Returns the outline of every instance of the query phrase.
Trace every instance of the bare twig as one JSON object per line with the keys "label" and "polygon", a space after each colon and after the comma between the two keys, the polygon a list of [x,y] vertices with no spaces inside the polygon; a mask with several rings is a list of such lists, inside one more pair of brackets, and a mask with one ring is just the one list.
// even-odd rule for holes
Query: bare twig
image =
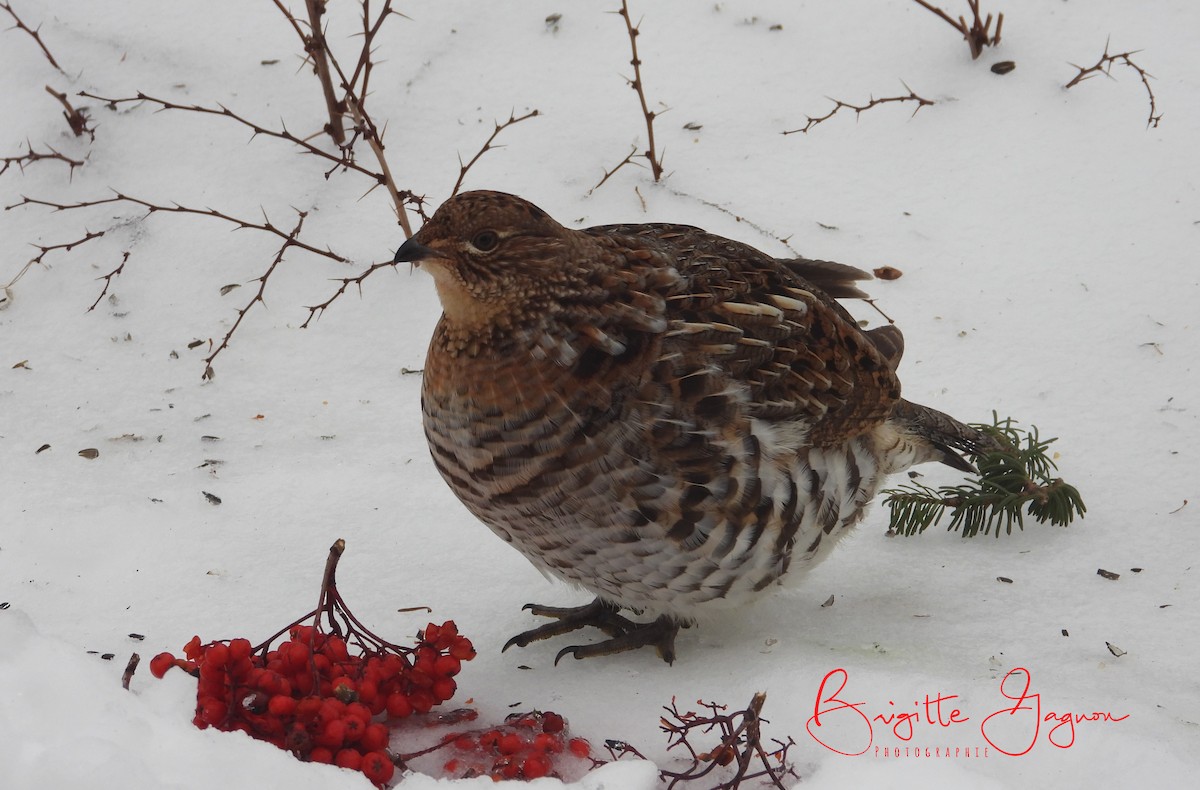
{"label": "bare twig", "polygon": [[0,290],[11,298],[10,290],[33,266],[44,265],[43,259],[48,253],[58,250],[69,251],[76,247],[95,239],[104,236],[106,231],[93,232],[85,231],[84,237],[70,242],[44,246],[35,244],[31,245],[39,249],[39,254],[25,263],[15,276],[2,286],[0,286]]}
{"label": "bare twig", "polygon": [[611,177],[624,166],[630,164],[638,164],[633,162],[633,158],[638,155],[636,146],[633,146],[629,154],[620,162],[610,170],[605,168],[603,178],[594,186],[588,192],[589,195],[605,183]]}
{"label": "bare twig", "polygon": [[394,268],[397,264],[391,261],[386,261],[373,264],[361,274],[355,277],[347,278],[340,278],[341,285],[333,295],[323,303],[313,306],[308,306],[309,315],[301,325],[302,329],[307,328],[312,321],[317,318],[337,299],[344,294],[351,285],[359,287],[361,296],[361,283],[369,276],[381,268],[390,267]]}
{"label": "bare twig", "polygon": [[125,250],[120,264],[113,270],[99,278],[105,281],[103,289],[86,312],[92,312],[103,298],[107,294],[113,278],[121,274],[125,265],[131,253]]}
{"label": "bare twig", "polygon": [[940,8],[931,4],[925,0],[913,0],[919,5],[932,12],[962,34],[969,46],[973,60],[977,59],[985,46],[997,46],[1000,42],[1004,16],[1001,12],[996,18],[996,26],[994,34],[990,32],[993,17],[990,13],[983,19],[979,8],[980,0],[966,0],[973,16],[973,21],[969,26],[964,17],[960,15],[956,20]]}
{"label": "bare twig", "polygon": [[276,236],[289,242],[288,245],[343,263],[349,263],[347,259],[327,248],[323,249],[305,243],[272,225],[265,217],[261,224],[231,216],[213,209],[200,209],[183,206],[178,204],[160,205],[116,192],[112,197],[67,204],[33,198],[25,197],[17,203],[6,206],[5,211],[27,205],[38,205],[51,208],[55,211],[65,211],[123,202],[141,206],[147,208],[147,216],[157,212],[188,214],[219,219],[236,225],[240,228],[262,231]]}
{"label": "bare twig", "polygon": [[0,176],[13,165],[17,165],[20,170],[24,170],[25,165],[38,161],[51,160],[61,161],[69,166],[72,175],[75,168],[83,165],[84,161],[71,159],[48,145],[49,153],[36,152],[32,146],[27,140],[27,153],[10,157],[0,157]]}
{"label": "bare twig", "polygon": [[340,155],[328,152],[291,133],[284,127],[279,131],[266,128],[243,117],[220,104],[216,108],[197,105],[183,105],[138,92],[135,97],[115,98],[105,97],[82,91],[79,95],[114,105],[132,102],[145,102],[158,105],[162,110],[179,110],[228,118],[249,128],[255,136],[261,135],[287,141],[300,147],[307,153],[336,163],[333,169],[326,173],[326,178],[339,167],[355,171],[367,176],[376,182],[377,186],[385,183],[385,176],[358,165],[353,159],[349,148],[342,148]]}
{"label": "bare twig", "polygon": [[1150,107],[1147,128],[1158,127],[1163,115],[1157,112],[1156,99],[1149,81],[1153,76],[1132,61],[1130,57],[1142,50],[1136,50],[1110,55],[1108,51],[1110,41],[1106,41],[1104,52],[1095,65],[1085,68],[1070,63],[1078,72],[1064,87],[1068,89],[1098,74],[1103,74],[1111,78],[1111,66],[1118,61],[1136,71],[1139,76],[1148,96]]}
{"label": "bare twig", "polygon": [[136,652],[131,655],[122,675],[122,688],[128,690],[134,674],[140,662],[140,655]]}
{"label": "bare twig", "polygon": [[338,102],[335,92],[328,63],[328,47],[321,19],[325,11],[326,0],[305,0],[305,5],[308,13],[310,32],[305,48],[313,63],[321,85],[330,119],[325,129],[339,148],[345,144],[345,132],[343,127],[344,105]]}
{"label": "bare twig", "polygon": [[[735,765],[733,776],[712,786],[713,790],[735,790],[746,780],[764,779],[773,787],[784,790],[783,777],[794,774],[787,762],[787,752],[794,743],[790,738],[786,743],[774,741],[776,748],[768,750],[761,740],[761,711],[765,701],[765,693],[756,693],[746,709],[726,714],[726,706],[700,701],[696,703],[708,709],[710,715],[706,716],[691,712],[680,712],[673,699],[671,705],[664,708],[670,716],[660,719],[660,727],[670,739],[667,749],[682,748],[688,752],[692,762],[689,768],[678,772],[662,770],[660,775],[669,790],[684,782],[694,781],[716,771],[719,767]],[[710,750],[698,751],[688,737],[698,733],[705,734],[714,731],[720,735],[720,742]],[[756,759],[763,767],[752,772],[750,767]]]}
{"label": "bare twig", "polygon": [[40,37],[40,28],[34,29],[27,26],[20,18],[12,7],[10,2],[0,2],[0,8],[6,11],[11,16],[15,23],[15,28],[27,32],[35,41],[41,49],[49,62],[54,68],[61,72],[65,73]]}
{"label": "bare twig", "polygon": [[[364,43],[352,77],[348,78],[334,54],[326,45],[322,49],[328,64],[337,74],[346,97],[338,106],[351,116],[355,122],[354,137],[342,148],[344,158],[352,159],[352,143],[360,136],[367,141],[378,162],[383,179],[382,184],[387,187],[400,225],[407,237],[411,237],[412,229],[406,213],[407,197],[413,193],[398,189],[385,156],[382,135],[364,107],[365,90],[356,90],[355,83],[361,73],[365,86],[371,67],[371,44],[384,19],[395,12],[390,8],[391,0],[385,0],[381,13],[374,24],[368,24],[369,10],[364,2]],[[305,47],[306,52],[310,51],[312,36],[306,35],[295,18],[279,0],[273,1],[289,21]]]}
{"label": "bare twig", "polygon": [[539,115],[539,111],[535,109],[530,112],[517,118],[514,113],[510,113],[510,118],[502,123],[496,123],[492,133],[480,149],[467,163],[463,164],[460,156],[460,173],[451,192],[451,197],[457,195],[470,168],[488,151],[498,146],[493,146],[493,143],[501,132],[508,127]]}
{"label": "bare twig", "polygon": [[[632,58],[630,62],[634,70],[633,80],[627,80],[638,96],[647,129],[648,141],[647,149],[642,155],[648,160],[655,182],[659,181],[664,171],[661,158],[656,150],[653,123],[657,113],[649,109],[640,68],[642,62],[638,56],[637,45],[640,24],[634,25],[631,20],[627,0],[622,0],[622,7],[617,13],[624,19],[631,46]],[[622,166],[618,165],[613,172]]]}
{"label": "bare twig", "polygon": [[856,118],[863,112],[880,105],[888,103],[913,102],[917,104],[913,111],[914,116],[922,107],[934,105],[934,101],[920,97],[902,82],[907,90],[908,94],[877,99],[872,97],[866,105],[858,105],[831,98],[835,106],[825,115],[818,117],[807,116],[806,124],[800,128],[784,131],[784,135],[799,133],[806,133],[813,127],[831,118],[842,109],[851,109],[855,111]]}
{"label": "bare twig", "polygon": [[[266,304],[263,297],[268,279],[282,261],[285,253],[291,246],[304,247],[296,240],[303,226],[307,212],[297,210],[298,220],[294,228],[287,235],[283,243],[266,271],[252,282],[258,282],[259,286],[256,292],[249,302],[239,311],[236,319],[220,343],[205,360],[205,369],[202,377],[207,380],[211,380],[215,375],[212,363],[222,350],[228,347],[232,337],[251,308],[257,303]],[[327,570],[328,577],[332,579],[332,570]]]}
{"label": "bare twig", "polygon": [[85,112],[72,106],[65,94],[57,91],[47,85],[44,89],[64,106],[63,115],[76,137],[87,134],[93,142],[95,138],[95,130],[88,126],[88,118]]}

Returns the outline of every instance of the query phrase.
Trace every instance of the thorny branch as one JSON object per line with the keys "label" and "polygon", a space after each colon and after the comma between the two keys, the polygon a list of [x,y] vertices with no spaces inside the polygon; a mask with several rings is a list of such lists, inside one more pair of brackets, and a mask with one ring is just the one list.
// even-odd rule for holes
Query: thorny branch
{"label": "thorny branch", "polygon": [[594,186],[588,192],[589,195],[601,186],[612,176],[624,166],[628,164],[633,164],[632,159],[638,155],[636,146],[633,146],[629,154],[615,166],[610,170],[605,168],[603,178]]}
{"label": "thorny branch", "polygon": [[326,8],[326,0],[305,0],[305,5],[308,13],[310,33],[305,44],[307,55],[312,61],[321,84],[330,120],[325,130],[339,147],[344,146],[346,141],[343,123],[344,106],[337,101],[331,78],[328,61],[329,50],[321,20]]}
{"label": "thorny branch", "polygon": [[[631,88],[637,93],[645,121],[648,137],[647,150],[640,154],[649,162],[653,177],[656,182],[660,180],[664,171],[661,158],[656,149],[653,124],[656,113],[650,109],[645,95],[643,79],[640,70],[642,62],[639,57],[637,47],[637,37],[640,33],[639,26],[632,23],[627,0],[622,0],[622,8],[615,12],[623,18],[630,41],[632,57],[630,62],[634,70],[633,80],[626,78]],[[610,171],[606,171],[604,177],[593,190],[597,188],[623,166],[632,162],[633,152]]]}
{"label": "thorny branch", "polygon": [[95,300],[86,312],[92,312],[103,298],[107,294],[113,278],[121,274],[126,263],[131,253],[125,250],[120,264],[113,270],[97,279],[103,279],[105,282],[102,290]]}
{"label": "thorny branch", "polygon": [[72,106],[65,94],[57,91],[47,85],[44,89],[64,106],[63,116],[67,121],[75,136],[79,137],[86,133],[93,142],[95,138],[95,130],[88,126],[88,118],[85,112]]}
{"label": "thorny branch", "polygon": [[467,163],[463,164],[460,156],[460,173],[451,192],[450,197],[457,195],[470,168],[488,151],[497,146],[492,145],[500,133],[508,127],[539,115],[539,111],[535,109],[530,112],[517,118],[514,113],[510,113],[510,118],[502,123],[496,123],[492,133],[480,149]]}
{"label": "thorny branch", "polygon": [[[369,3],[364,2],[364,42],[352,77],[348,78],[337,59],[322,35],[320,39],[322,52],[337,75],[346,97],[337,104],[336,110],[349,114],[355,121],[354,137],[344,145],[339,144],[345,158],[353,160],[352,145],[360,135],[368,142],[378,162],[383,179],[381,183],[388,189],[398,221],[406,237],[412,237],[412,228],[407,216],[406,206],[412,193],[398,189],[385,156],[382,135],[366,111],[364,105],[365,90],[371,67],[372,41],[387,16],[398,13],[391,9],[391,0],[386,0],[374,24],[369,24]],[[306,52],[312,54],[314,36],[306,35],[300,24],[280,0],[274,0],[275,4],[288,20],[304,45]],[[356,90],[355,85],[361,73],[363,77],[363,89]],[[332,72],[322,80],[323,88],[332,81]],[[315,2],[324,7],[324,0],[305,0],[310,5]]]}
{"label": "thorny branch", "polygon": [[967,0],[974,19],[969,26],[964,17],[959,15],[957,21],[940,8],[931,4],[925,0],[913,0],[918,4],[941,18],[962,34],[969,46],[973,59],[977,59],[985,46],[997,46],[1000,42],[1004,16],[1001,12],[996,18],[995,34],[989,33],[993,16],[989,14],[982,20],[979,6],[981,0]]}
{"label": "thorny branch", "polygon": [[213,209],[200,209],[183,206],[177,203],[169,206],[157,204],[116,192],[112,197],[66,204],[26,197],[17,203],[6,206],[5,211],[25,205],[38,205],[52,208],[55,212],[73,210],[102,205],[124,202],[141,206],[147,208],[147,216],[156,212],[187,214],[209,217],[222,220],[236,225],[240,228],[262,231],[276,236],[289,242],[289,246],[293,246],[342,263],[349,263],[348,259],[335,253],[330,249],[320,249],[294,238],[274,226],[265,217],[263,222],[259,223],[237,218]]}
{"label": "thorny branch", "polygon": [[[301,147],[305,152],[336,163],[335,170],[338,166],[358,172],[371,178],[377,185],[385,183],[385,176],[356,164],[348,148],[342,148],[340,155],[328,152],[290,133],[285,126],[279,131],[263,127],[233,112],[221,104],[216,108],[197,105],[183,105],[150,96],[139,91],[134,97],[111,98],[83,92],[78,95],[107,103],[112,106],[123,103],[134,102],[146,102],[158,105],[161,110],[179,110],[225,117],[235,121],[251,129],[255,136],[261,135],[287,141]],[[329,177],[331,171],[325,175]]]}
{"label": "thorny branch", "polygon": [[0,2],[0,8],[5,9],[15,22],[15,28],[27,32],[35,41],[41,49],[49,62],[55,69],[65,74],[63,70],[40,37],[40,25],[38,29],[33,29],[27,26],[20,18],[12,7],[10,2]]}
{"label": "thorny branch", "polygon": [[43,260],[48,253],[58,250],[69,251],[78,246],[105,235],[106,231],[91,232],[85,230],[85,235],[79,239],[69,242],[46,246],[33,244],[39,251],[39,254],[24,264],[17,274],[0,288],[10,299],[11,297],[10,289],[33,267],[37,265],[44,265]]}
{"label": "thorny branch", "polygon": [[[674,699],[664,710],[671,716],[660,718],[660,729],[669,736],[668,749],[681,748],[688,752],[693,765],[682,771],[660,770],[660,778],[667,783],[667,790],[671,790],[680,784],[703,778],[726,766],[735,765],[733,775],[711,786],[711,790],[735,790],[748,780],[764,779],[770,786],[784,790],[783,778],[796,775],[787,762],[787,752],[795,743],[790,737],[785,743],[773,738],[774,748],[763,746],[761,731],[761,712],[767,695],[756,693],[746,709],[726,714],[727,706],[698,700],[697,704],[708,709],[710,715],[706,716],[690,711],[680,712]],[[646,759],[637,749],[623,741],[606,741],[606,747],[615,760],[627,754]],[[715,730],[721,738],[713,749],[699,751],[689,738],[696,734],[707,734]],[[751,766],[756,760],[762,765],[761,769],[752,771]]]}
{"label": "thorny branch", "polygon": [[48,145],[49,153],[35,152],[30,142],[26,141],[27,153],[10,157],[0,157],[0,176],[15,164],[23,172],[25,165],[38,161],[51,160],[60,161],[68,165],[72,175],[75,168],[84,165],[83,161],[71,159]]}
{"label": "thorny branch", "polygon": [[835,103],[833,108],[825,115],[818,117],[807,116],[806,124],[801,128],[785,131],[781,134],[787,135],[798,133],[806,133],[813,127],[831,118],[843,109],[851,109],[855,111],[856,118],[863,112],[880,105],[888,103],[911,102],[916,102],[917,106],[913,110],[913,117],[923,106],[932,106],[936,102],[916,95],[907,84],[901,82],[909,92],[907,95],[895,96],[877,99],[872,97],[867,104],[861,106],[835,99],[829,99]]}
{"label": "thorny branch", "polygon": [[257,303],[265,304],[264,294],[268,279],[282,261],[286,250],[291,246],[304,247],[301,243],[297,242],[297,238],[303,226],[307,212],[297,210],[298,220],[294,228],[287,235],[283,243],[266,271],[252,282],[258,282],[259,286],[256,292],[249,302],[239,311],[236,319],[220,343],[205,360],[205,369],[202,377],[207,380],[211,380],[216,374],[211,364],[223,349],[227,348],[233,335],[250,309]]}
{"label": "thorny branch", "polygon": [[1130,59],[1132,55],[1137,54],[1140,50],[1129,51],[1113,55],[1108,53],[1109,41],[1106,40],[1104,52],[1095,65],[1085,68],[1070,63],[1078,72],[1064,87],[1068,89],[1098,74],[1103,74],[1111,78],[1111,68],[1113,64],[1119,61],[1137,72],[1147,93],[1150,106],[1147,128],[1157,128],[1162,118],[1162,114],[1157,112],[1156,99],[1151,87],[1149,80],[1152,76]]}
{"label": "thorny branch", "polygon": [[374,263],[358,276],[349,278],[340,278],[341,285],[333,295],[323,303],[313,306],[306,306],[310,314],[301,325],[302,329],[307,328],[312,321],[317,318],[338,298],[344,294],[351,285],[359,286],[361,294],[361,283],[369,276],[379,269],[387,267],[395,267],[396,263],[389,261]]}

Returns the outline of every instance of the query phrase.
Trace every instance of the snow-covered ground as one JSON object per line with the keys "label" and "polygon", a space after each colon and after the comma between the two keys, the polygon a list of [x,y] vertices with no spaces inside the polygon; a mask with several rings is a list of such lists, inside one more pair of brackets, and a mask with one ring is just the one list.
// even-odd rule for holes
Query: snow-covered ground
{"label": "snow-covered ground", "polygon": [[[1015,536],[966,541],[937,529],[913,540],[887,537],[882,507],[798,588],[681,634],[679,662],[668,668],[650,652],[551,666],[564,641],[500,654],[505,638],[533,623],[519,606],[536,602],[579,603],[583,594],[549,583],[483,528],[453,498],[430,463],[418,421],[418,375],[438,309],[432,282],[405,269],[377,273],[302,331],[305,306],[332,295],[333,280],[389,258],[402,239],[385,192],[353,172],[323,177],[328,166],[222,118],[72,98],[93,116],[95,142],[73,137],[44,87],[129,97],[138,91],[180,103],[220,104],[267,127],[316,134],[326,120],[316,78],[301,67],[294,33],[270,2],[15,0],[14,9],[41,33],[65,74],[19,29],[0,34],[0,156],[19,155],[28,141],[87,163],[36,162],[0,175],[0,201],[96,200],[116,190],[148,201],[212,208],[257,222],[263,213],[286,232],[307,211],[302,239],[334,249],[352,266],[291,249],[215,366],[216,379],[203,382],[209,338],[220,342],[279,249],[279,239],[203,217],[146,213],[127,203],[62,213],[31,205],[0,212],[0,286],[45,247],[105,230],[104,237],[47,256],[12,286],[0,322],[0,787],[366,787],[362,775],[303,763],[247,738],[196,729],[191,725],[194,683],[180,672],[155,682],[142,666],[128,692],[118,682],[128,654],[178,650],[191,636],[260,638],[313,606],[328,545],[342,536],[350,546],[339,572],[343,594],[376,631],[411,635],[430,617],[396,609],[433,607],[432,620],[455,619],[481,654],[460,675],[460,699],[495,721],[515,709],[552,709],[569,718],[575,735],[624,739],[669,766],[657,716],[672,697],[745,705],[755,691],[766,691],[767,736],[796,739],[792,752],[803,787],[1189,786],[1200,768],[1200,11],[1192,2],[983,2],[1004,15],[1003,42],[974,62],[954,30],[912,2],[635,2],[643,71],[669,176],[626,167],[592,194],[595,182],[646,136],[629,73],[628,40],[613,2],[402,2],[380,37],[370,103],[399,183],[438,203],[499,120],[537,108],[541,115],[505,131],[465,179],[532,199],[567,225],[665,220],[699,225],[774,252],[893,267],[903,276],[870,285],[905,334],[907,397],[970,420],[988,420],[993,409],[1057,436],[1060,470],[1081,489],[1087,518],[1066,530],[1037,526]],[[943,697],[943,722],[918,721],[908,742],[877,720],[868,750],[846,757],[820,744],[805,728],[819,705],[825,742],[846,753],[868,745],[863,720],[840,702],[862,702],[867,716],[925,711],[924,701]],[[1067,91],[1072,65],[1091,66],[1111,35],[1110,54],[1141,49],[1162,124],[1148,129],[1149,100],[1137,72],[1123,65]],[[936,105],[844,111],[805,134],[780,135],[833,106],[905,93],[902,81]],[[1015,705],[1026,676],[1043,715],[1108,713],[1115,721],[1038,724],[1032,712],[987,717]],[[645,762],[610,766],[579,786],[655,786]],[[333,3],[330,37],[338,52],[357,49],[356,3]],[[130,253],[93,313],[103,280]],[[949,471],[925,469],[927,482],[953,481]],[[988,67],[1000,59],[1017,63],[1007,76]]]}

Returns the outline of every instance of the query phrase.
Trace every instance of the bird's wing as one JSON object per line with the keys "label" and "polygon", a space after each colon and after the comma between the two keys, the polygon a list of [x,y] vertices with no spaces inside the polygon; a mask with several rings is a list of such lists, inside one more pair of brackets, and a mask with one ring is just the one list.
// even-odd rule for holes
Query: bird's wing
{"label": "bird's wing", "polygon": [[850,266],[806,259],[777,260],[749,246],[684,225],[635,225],[594,228],[587,232],[623,238],[622,246],[653,250],[657,259],[672,260],[681,277],[666,296],[667,332],[656,378],[669,379],[677,402],[688,405],[700,419],[719,424],[723,415],[739,413],[774,422],[802,422],[808,424],[808,442],[817,446],[833,445],[870,429],[887,419],[901,394],[894,368],[903,346],[898,330],[865,332],[831,294],[858,295],[854,282],[871,276]]}

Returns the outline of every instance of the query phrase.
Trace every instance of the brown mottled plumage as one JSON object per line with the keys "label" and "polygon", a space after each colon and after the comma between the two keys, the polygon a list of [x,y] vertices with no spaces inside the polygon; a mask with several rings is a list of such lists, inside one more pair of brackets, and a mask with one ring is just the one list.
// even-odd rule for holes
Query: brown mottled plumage
{"label": "brown mottled plumage", "polygon": [[[946,415],[902,400],[896,372],[903,338],[893,326],[865,332],[834,299],[863,295],[854,284],[871,276],[850,266],[804,259],[782,260],[694,227],[665,224],[615,225],[571,231],[525,200],[499,192],[469,192],[450,199],[396,255],[395,261],[411,261],[433,274],[444,312],[428,348],[422,401],[426,434],[434,461],[450,487],[474,514],[543,571],[593,592],[597,601],[575,609],[531,608],[556,620],[510,640],[520,645],[592,624],[610,635],[604,642],[562,650],[579,658],[652,645],[671,662],[675,632],[704,609],[743,606],[781,580],[818,562],[862,515],[886,475],[928,460],[970,469],[956,451],[976,451],[990,440]],[[623,608],[658,618],[637,624],[618,613]]]}

